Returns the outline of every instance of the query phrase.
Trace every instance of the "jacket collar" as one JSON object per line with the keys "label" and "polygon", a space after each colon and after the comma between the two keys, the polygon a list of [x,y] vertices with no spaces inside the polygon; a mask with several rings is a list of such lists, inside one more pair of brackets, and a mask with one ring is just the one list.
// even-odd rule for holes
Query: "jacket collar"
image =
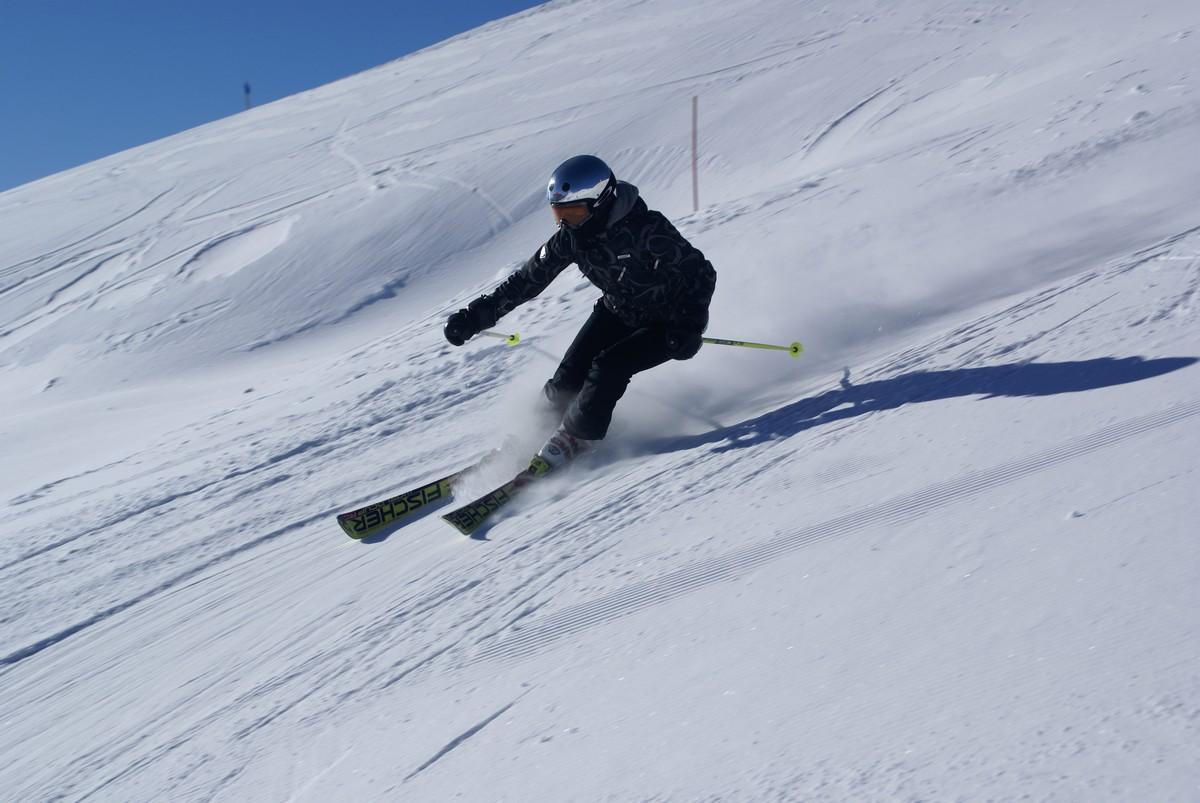
{"label": "jacket collar", "polygon": [[639,189],[634,185],[624,181],[618,181],[616,192],[616,199],[608,220],[606,228],[611,228],[634,209],[640,198]]}

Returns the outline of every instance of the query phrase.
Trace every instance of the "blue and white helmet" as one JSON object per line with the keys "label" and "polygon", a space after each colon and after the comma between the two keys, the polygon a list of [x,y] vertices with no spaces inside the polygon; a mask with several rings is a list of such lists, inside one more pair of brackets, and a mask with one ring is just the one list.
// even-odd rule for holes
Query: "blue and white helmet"
{"label": "blue and white helmet", "polygon": [[615,195],[617,183],[614,173],[604,161],[593,155],[580,155],[568,159],[557,167],[550,178],[547,189],[547,200],[552,205],[561,205],[585,203],[592,209],[607,205]]}

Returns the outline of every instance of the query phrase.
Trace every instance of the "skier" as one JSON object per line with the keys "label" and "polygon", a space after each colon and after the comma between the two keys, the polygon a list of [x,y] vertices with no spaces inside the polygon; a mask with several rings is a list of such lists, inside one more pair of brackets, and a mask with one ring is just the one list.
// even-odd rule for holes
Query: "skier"
{"label": "skier", "polygon": [[576,262],[584,276],[603,292],[554,374],[544,385],[544,395],[563,423],[537,454],[555,468],[606,436],[615,406],[634,375],[674,359],[686,360],[698,353],[708,321],[708,307],[715,288],[715,270],[702,253],[688,242],[661,213],[649,209],[634,185],[617,179],[607,164],[596,156],[580,155],[561,163],[550,177],[546,194],[558,229],[546,244],[495,289],[450,315],[443,332],[450,343],[459,346],[544,290],[565,267]]}

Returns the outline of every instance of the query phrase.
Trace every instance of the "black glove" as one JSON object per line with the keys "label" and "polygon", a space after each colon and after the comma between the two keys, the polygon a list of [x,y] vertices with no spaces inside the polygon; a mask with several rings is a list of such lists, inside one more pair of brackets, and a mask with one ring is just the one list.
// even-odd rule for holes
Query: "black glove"
{"label": "black glove", "polygon": [[450,315],[444,328],[444,334],[447,340],[454,346],[461,346],[472,337],[485,329],[495,325],[499,317],[496,307],[496,303],[490,295],[485,295],[473,301],[466,307]]}
{"label": "black glove", "polygon": [[477,334],[479,330],[469,309],[464,308],[450,315],[444,328],[444,335],[448,342],[455,346],[462,346],[468,339]]}
{"label": "black glove", "polygon": [[668,329],[665,335],[666,349],[671,358],[678,360],[686,360],[692,358],[699,350],[702,344],[702,332],[693,330],[677,329]]}

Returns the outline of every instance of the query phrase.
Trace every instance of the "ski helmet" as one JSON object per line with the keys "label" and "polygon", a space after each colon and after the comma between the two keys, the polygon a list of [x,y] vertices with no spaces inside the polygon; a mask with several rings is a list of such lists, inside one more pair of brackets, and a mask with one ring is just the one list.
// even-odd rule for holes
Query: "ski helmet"
{"label": "ski helmet", "polygon": [[592,217],[605,218],[616,197],[617,181],[613,172],[603,160],[591,155],[579,155],[565,161],[554,170],[547,186],[547,198],[552,208],[561,209],[565,207],[583,207],[587,210],[584,216],[567,223],[565,209],[555,214],[561,225],[565,223],[577,229]]}

